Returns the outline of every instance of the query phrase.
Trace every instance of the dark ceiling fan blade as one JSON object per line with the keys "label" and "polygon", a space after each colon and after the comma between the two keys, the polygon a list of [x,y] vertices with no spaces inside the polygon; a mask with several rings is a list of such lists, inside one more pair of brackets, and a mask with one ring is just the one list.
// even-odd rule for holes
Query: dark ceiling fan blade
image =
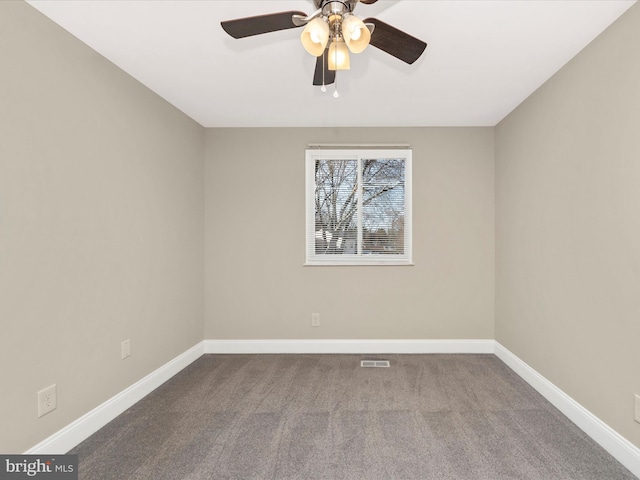
{"label": "dark ceiling fan blade", "polygon": [[[328,53],[328,49],[325,49],[323,55],[317,58],[313,81],[313,86],[329,85],[335,83],[336,70],[328,70],[328,61],[327,57]],[[323,70],[324,72],[324,79],[323,76]]]}
{"label": "dark ceiling fan blade", "polygon": [[377,2],[379,0],[359,0],[361,4],[362,3],[367,4],[372,4]]}
{"label": "dark ceiling fan blade", "polygon": [[300,15],[306,18],[306,13],[299,11],[287,11],[276,13],[242,18],[221,22],[221,26],[228,34],[237,39],[297,27],[292,20],[293,15]]}
{"label": "dark ceiling fan blade", "polygon": [[427,46],[426,43],[386,23],[374,18],[366,18],[363,23],[371,23],[375,25],[374,31],[371,36],[370,44],[403,61],[409,64],[414,63],[421,55]]}

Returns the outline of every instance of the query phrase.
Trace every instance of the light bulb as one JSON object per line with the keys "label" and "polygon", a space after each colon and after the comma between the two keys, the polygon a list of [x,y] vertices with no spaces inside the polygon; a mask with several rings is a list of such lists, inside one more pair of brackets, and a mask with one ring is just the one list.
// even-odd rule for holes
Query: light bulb
{"label": "light bulb", "polygon": [[318,44],[321,43],[321,40],[319,36],[317,31],[311,31],[310,34],[310,40],[314,43]]}
{"label": "light bulb", "polygon": [[351,36],[351,40],[355,40],[354,41],[358,40],[361,36],[361,28],[359,28],[356,26],[352,31]]}
{"label": "light bulb", "polygon": [[322,85],[320,90],[322,91],[320,92],[326,93],[327,90],[325,85]]}
{"label": "light bulb", "polygon": [[339,94],[337,90],[335,90],[333,94],[333,97],[337,99],[338,97],[339,99]]}

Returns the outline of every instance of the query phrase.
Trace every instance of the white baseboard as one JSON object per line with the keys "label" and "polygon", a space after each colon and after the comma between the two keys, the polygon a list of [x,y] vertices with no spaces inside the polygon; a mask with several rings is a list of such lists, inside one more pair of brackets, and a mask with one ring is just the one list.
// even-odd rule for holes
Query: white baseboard
{"label": "white baseboard", "polygon": [[205,345],[201,342],[105,402],[30,449],[24,454],[58,454],[65,453],[83,441],[155,389],[168,380],[180,371],[203,355]]}
{"label": "white baseboard", "polygon": [[499,343],[495,341],[495,354],[510,368],[521,377],[545,398],[630,471],[640,479],[640,449],[635,446],[569,396],[527,364]]}
{"label": "white baseboard", "polygon": [[443,353],[494,354],[635,475],[640,479],[640,450],[495,340],[205,340],[177,357],[30,449],[24,454],[56,454],[65,453],[87,438],[176,374],[204,354],[312,354],[316,353],[337,354],[426,354]]}
{"label": "white baseboard", "polygon": [[494,353],[494,340],[485,339],[477,340],[347,340],[343,339],[315,340],[298,340],[205,340],[204,345],[205,353],[212,354],[424,354],[447,353]]}

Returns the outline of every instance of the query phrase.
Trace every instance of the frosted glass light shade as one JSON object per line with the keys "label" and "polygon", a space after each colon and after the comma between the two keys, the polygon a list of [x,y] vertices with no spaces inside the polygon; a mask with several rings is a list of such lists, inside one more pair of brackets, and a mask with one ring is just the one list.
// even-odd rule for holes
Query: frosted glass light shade
{"label": "frosted glass light shade", "polygon": [[361,53],[368,45],[370,41],[371,35],[370,31],[360,19],[352,15],[344,17],[342,24],[342,32],[346,45],[352,53]]}
{"label": "frosted glass light shade", "polygon": [[309,22],[305,27],[301,35],[301,41],[306,51],[312,55],[318,57],[322,55],[328,42],[329,36],[329,26],[323,19],[318,17]]}
{"label": "frosted glass light shade", "polygon": [[346,70],[350,69],[349,51],[345,43],[341,38],[333,40],[329,47],[328,56],[328,70]]}

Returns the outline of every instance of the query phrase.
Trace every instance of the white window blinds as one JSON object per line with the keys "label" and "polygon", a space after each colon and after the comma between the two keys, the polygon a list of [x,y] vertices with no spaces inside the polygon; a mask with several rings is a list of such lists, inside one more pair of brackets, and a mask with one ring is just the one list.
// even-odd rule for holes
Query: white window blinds
{"label": "white window blinds", "polygon": [[358,265],[411,264],[411,150],[403,149],[381,150],[374,149],[320,150],[309,149],[306,153],[306,265]]}

